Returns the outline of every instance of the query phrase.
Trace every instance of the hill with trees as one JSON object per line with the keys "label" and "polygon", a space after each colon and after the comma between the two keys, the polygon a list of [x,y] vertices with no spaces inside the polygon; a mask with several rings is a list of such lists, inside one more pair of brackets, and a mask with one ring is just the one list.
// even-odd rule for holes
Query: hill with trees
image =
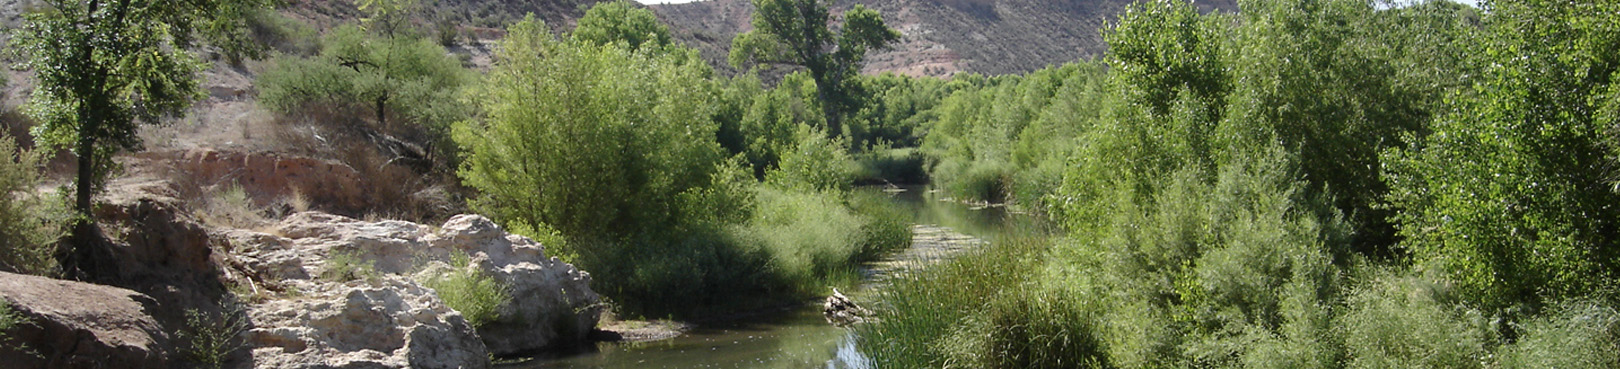
{"label": "hill with trees", "polygon": [[[938,1],[906,0],[855,0],[834,3],[837,12],[859,5],[878,11],[890,25],[905,36],[893,48],[871,54],[862,72],[871,74],[889,71],[914,76],[948,76],[959,71],[989,74],[1025,73],[1051,65],[1100,55],[1107,47],[1099,32],[1134,0],[960,0]],[[680,4],[663,4],[650,6],[683,42],[701,50],[706,58],[719,66],[725,60],[732,36],[750,30],[749,19],[754,7],[749,0],[711,0]],[[1215,11],[1232,12],[1238,8],[1235,0],[1198,1],[1196,7],[1203,12]]]}

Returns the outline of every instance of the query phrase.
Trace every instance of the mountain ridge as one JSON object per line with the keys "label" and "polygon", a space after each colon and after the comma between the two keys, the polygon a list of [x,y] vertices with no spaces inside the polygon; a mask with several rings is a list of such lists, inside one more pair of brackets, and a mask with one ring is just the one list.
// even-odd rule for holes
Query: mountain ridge
{"label": "mountain ridge", "polygon": [[[1136,0],[854,0],[833,5],[834,17],[858,3],[881,13],[888,25],[905,35],[890,49],[871,53],[862,72],[870,74],[892,72],[914,76],[947,76],[960,72],[991,74],[1012,74],[1029,72],[1047,66],[1100,55],[1107,49],[1100,31]],[[689,3],[648,5],[672,30],[677,38],[698,49],[720,69],[730,70],[725,61],[732,36],[752,29],[748,21],[754,7],[749,0],[708,0]],[[1196,1],[1199,11],[1237,11],[1236,0]]]}

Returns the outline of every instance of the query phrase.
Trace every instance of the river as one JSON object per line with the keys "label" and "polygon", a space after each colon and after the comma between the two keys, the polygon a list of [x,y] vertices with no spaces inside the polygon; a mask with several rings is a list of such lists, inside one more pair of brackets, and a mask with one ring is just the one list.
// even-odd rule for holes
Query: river
{"label": "river", "polygon": [[[822,319],[819,301],[812,301],[799,308],[738,321],[701,326],[673,339],[635,343],[598,343],[592,352],[560,358],[538,359],[496,366],[505,369],[578,368],[815,368],[841,369],[868,368],[865,358],[855,349],[853,333],[850,329],[834,327]],[[1009,235],[1042,232],[1045,223],[1036,217],[1008,212],[999,207],[973,206],[940,200],[919,188],[907,188],[902,192],[892,194],[891,198],[908,209],[913,218],[914,247],[873,265],[870,281],[879,281],[890,271],[904,264],[939,260],[978,243],[978,239],[992,240]],[[870,296],[862,291],[846,291],[858,300]]]}

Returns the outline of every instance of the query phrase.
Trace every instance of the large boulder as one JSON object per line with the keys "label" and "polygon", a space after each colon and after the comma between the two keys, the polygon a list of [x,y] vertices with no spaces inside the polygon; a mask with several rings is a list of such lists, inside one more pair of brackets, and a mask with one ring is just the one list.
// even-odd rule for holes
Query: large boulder
{"label": "large boulder", "polygon": [[170,337],[151,315],[156,303],[152,298],[137,292],[121,288],[0,272],[0,294],[26,322],[5,333],[6,340],[0,347],[0,366],[8,368],[99,368],[108,367],[161,369],[171,366]]}
{"label": "large boulder", "polygon": [[566,346],[584,341],[603,313],[600,296],[589,288],[590,275],[558,259],[545,257],[542,245],[526,237],[506,233],[489,219],[475,215],[460,215],[450,219],[428,240],[433,249],[467,253],[472,256],[468,267],[475,268],[508,284],[512,301],[504,307],[496,320],[480,328],[479,332],[492,351],[498,354],[514,354],[556,346]]}
{"label": "large boulder", "polygon": [[253,306],[249,313],[255,327],[247,333],[247,342],[253,349],[254,368],[415,368],[430,369],[485,368],[489,366],[488,352],[472,328],[460,314],[445,306],[433,292],[409,280],[396,276],[383,276],[371,281],[355,281],[347,283],[304,283],[298,299],[270,300]]}
{"label": "large boulder", "polygon": [[496,319],[476,331],[490,351],[497,355],[517,354],[582,342],[601,316],[600,296],[589,288],[590,275],[570,265],[545,255],[543,246],[531,239],[507,233],[487,218],[474,215],[457,215],[438,228],[408,222],[396,221],[369,222],[320,212],[305,212],[286,217],[270,234],[241,230],[227,231],[224,236],[234,245],[233,257],[260,279],[278,281],[300,291],[310,288],[303,286],[333,283],[315,278],[333,266],[328,261],[336,255],[347,254],[371,265],[376,272],[389,277],[415,275],[419,281],[432,271],[448,269],[454,255],[462,255],[471,261],[463,267],[477,270],[508,286],[511,301],[500,308]]}

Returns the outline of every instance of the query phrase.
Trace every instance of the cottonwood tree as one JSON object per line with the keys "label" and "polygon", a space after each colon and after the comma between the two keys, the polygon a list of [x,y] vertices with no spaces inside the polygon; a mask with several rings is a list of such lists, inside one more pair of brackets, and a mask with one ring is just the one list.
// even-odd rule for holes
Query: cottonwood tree
{"label": "cottonwood tree", "polygon": [[858,74],[860,65],[868,51],[885,48],[900,38],[900,33],[886,26],[880,14],[857,4],[843,15],[844,22],[839,32],[835,33],[829,27],[828,0],[753,0],[756,10],[752,19],[754,30],[739,35],[734,39],[729,61],[738,68],[747,63],[763,63],[797,65],[807,69],[816,83],[818,94],[826,120],[826,133],[834,137],[843,133],[842,115],[855,111],[859,89],[858,81],[852,77]]}
{"label": "cottonwood tree", "polygon": [[136,133],[139,123],[159,124],[163,117],[179,114],[204,95],[196,74],[209,66],[194,53],[199,36],[222,49],[239,51],[253,48],[242,17],[250,11],[267,5],[268,0],[170,1],[147,0],[44,0],[42,10],[24,14],[24,24],[13,32],[13,43],[24,57],[22,65],[35,71],[36,85],[26,112],[41,124],[34,131],[39,143],[72,149],[78,161],[74,208],[79,217],[72,231],[73,251],[61,254],[64,270],[82,276],[92,250],[94,227],[91,217],[93,194],[104,186],[115,165],[111,158],[117,151],[140,148],[141,142]]}

